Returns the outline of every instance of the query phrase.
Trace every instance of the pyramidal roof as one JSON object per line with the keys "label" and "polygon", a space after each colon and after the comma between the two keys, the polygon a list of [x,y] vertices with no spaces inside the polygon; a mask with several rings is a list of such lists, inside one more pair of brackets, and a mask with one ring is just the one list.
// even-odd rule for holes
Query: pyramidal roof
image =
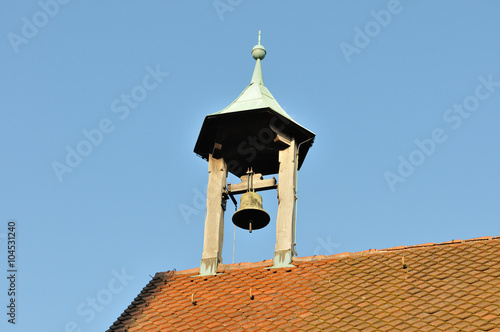
{"label": "pyramidal roof", "polygon": [[298,169],[299,171],[308,152],[314,141],[315,134],[292,119],[279,104],[264,84],[262,72],[262,61],[266,55],[266,50],[260,43],[260,30],[259,33],[259,43],[253,47],[251,54],[256,61],[251,82],[235,100],[227,107],[217,112],[209,114],[204,119],[201,130],[194,148],[194,152],[205,160],[209,160],[209,155],[214,152],[215,143],[222,147],[221,155],[227,161],[240,166],[232,168],[228,171],[238,177],[242,176],[247,168],[259,169],[259,173],[266,175],[278,173],[278,157],[280,141],[273,140],[268,143],[266,148],[250,161],[240,150],[242,144],[262,130],[268,129],[277,135],[285,139],[294,139],[298,146],[300,146],[298,158]]}
{"label": "pyramidal roof", "polygon": [[210,115],[218,115],[241,111],[264,108],[269,108],[283,116],[289,120],[295,122],[285,111],[279,104],[268,89],[265,86],[263,80],[262,67],[261,63],[266,54],[266,50],[260,43],[261,32],[259,30],[259,40],[257,45],[252,50],[252,56],[256,59],[256,63],[250,84],[242,92],[230,105],[223,109]]}

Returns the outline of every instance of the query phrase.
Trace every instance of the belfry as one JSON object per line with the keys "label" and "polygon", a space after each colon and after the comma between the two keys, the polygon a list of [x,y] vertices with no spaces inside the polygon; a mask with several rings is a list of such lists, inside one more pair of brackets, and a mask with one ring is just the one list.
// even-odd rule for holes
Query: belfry
{"label": "belfry", "polygon": [[[204,235],[204,243],[199,275],[212,275],[216,273],[218,264],[222,262],[222,252],[224,225],[224,213],[227,199],[231,198],[235,202],[234,195],[242,194],[240,208],[234,215],[232,219],[235,225],[251,232],[267,226],[271,218],[262,206],[262,198],[256,191],[276,189],[278,194],[278,211],[276,219],[276,243],[273,264],[274,268],[291,266],[295,243],[295,224],[297,172],[301,167],[308,152],[314,141],[315,134],[297,123],[285,112],[264,85],[261,63],[266,55],[266,50],[260,43],[261,36],[259,30],[259,42],[253,48],[251,53],[256,62],[251,82],[231,104],[222,110],[206,116],[193,151],[208,162],[209,175],[207,194],[207,206]],[[240,177],[241,183],[229,185],[226,180],[228,172]],[[278,178],[263,179],[265,175],[278,174]]]}

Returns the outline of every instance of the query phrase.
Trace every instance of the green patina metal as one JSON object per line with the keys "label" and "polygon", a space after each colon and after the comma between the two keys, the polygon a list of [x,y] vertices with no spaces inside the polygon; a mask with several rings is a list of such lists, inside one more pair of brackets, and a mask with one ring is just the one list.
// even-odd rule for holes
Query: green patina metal
{"label": "green patina metal", "polygon": [[[251,82],[235,100],[227,107],[219,111],[206,116],[193,152],[207,160],[211,153],[217,158],[222,157],[228,162],[228,171],[237,176],[244,175],[248,167],[253,167],[256,171],[264,175],[277,174],[279,165],[278,158],[278,151],[284,148],[283,143],[274,139],[279,134],[286,138],[294,138],[298,144],[306,142],[299,152],[298,165],[299,170],[306,155],[314,140],[315,134],[299,124],[291,118],[279,104],[264,84],[261,63],[267,53],[265,49],[260,43],[260,30],[259,33],[259,43],[252,48],[252,55],[256,61]],[[257,155],[250,158],[250,153],[244,154],[252,148],[252,144],[258,151]],[[261,138],[258,142],[252,141],[254,137]],[[268,139],[269,131],[275,137]]]}
{"label": "green patina metal", "polygon": [[294,121],[283,109],[276,100],[271,93],[265,86],[263,80],[262,67],[261,62],[267,53],[265,49],[260,43],[260,30],[259,32],[259,42],[252,50],[252,54],[256,61],[254,71],[252,77],[251,82],[235,100],[228,106],[222,110],[214,113],[210,115],[220,115],[235,112],[256,109],[269,108],[291,121]]}

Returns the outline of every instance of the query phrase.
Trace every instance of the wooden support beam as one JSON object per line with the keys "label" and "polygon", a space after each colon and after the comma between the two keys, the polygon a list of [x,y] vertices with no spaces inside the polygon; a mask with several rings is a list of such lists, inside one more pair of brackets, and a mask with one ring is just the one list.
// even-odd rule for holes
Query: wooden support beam
{"label": "wooden support beam", "polygon": [[294,139],[291,139],[289,147],[279,152],[279,164],[278,206],[275,253],[273,263],[273,267],[278,267],[291,266],[295,233],[295,215],[296,193],[296,160],[297,146]]}
{"label": "wooden support beam", "polygon": [[216,273],[218,263],[222,263],[222,251],[224,228],[224,212],[222,204],[223,198],[223,193],[225,192],[227,173],[227,165],[223,158],[215,159],[211,153],[209,156],[209,176],[207,192],[207,207],[205,223],[204,238],[204,244],[202,258],[200,268],[200,275],[212,275]]}
{"label": "wooden support beam", "polygon": [[[255,192],[260,191],[272,189],[277,189],[277,182],[275,178],[262,180],[260,174],[255,174],[253,181],[253,188]],[[248,186],[246,179],[247,175],[241,176],[242,182],[237,184],[228,184],[227,186],[228,192],[234,195],[242,194],[248,191]]]}

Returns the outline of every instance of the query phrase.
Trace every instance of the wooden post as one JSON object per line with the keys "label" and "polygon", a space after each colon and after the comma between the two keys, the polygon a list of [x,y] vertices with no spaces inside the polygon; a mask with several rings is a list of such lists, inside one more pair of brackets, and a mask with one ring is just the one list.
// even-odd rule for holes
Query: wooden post
{"label": "wooden post", "polygon": [[227,170],[227,165],[223,158],[215,159],[210,153],[208,166],[209,172],[209,176],[207,194],[207,207],[205,223],[204,238],[204,245],[199,275],[212,275],[216,274],[218,263],[222,263],[222,252],[224,228],[224,211],[222,206],[223,200],[222,196],[226,186]]}
{"label": "wooden post", "polygon": [[291,266],[292,261],[295,230],[296,179],[296,156],[297,148],[295,140],[291,139],[289,147],[279,151],[279,162],[278,195],[278,207],[276,237],[276,242],[275,253],[273,263],[273,267],[280,267]]}

